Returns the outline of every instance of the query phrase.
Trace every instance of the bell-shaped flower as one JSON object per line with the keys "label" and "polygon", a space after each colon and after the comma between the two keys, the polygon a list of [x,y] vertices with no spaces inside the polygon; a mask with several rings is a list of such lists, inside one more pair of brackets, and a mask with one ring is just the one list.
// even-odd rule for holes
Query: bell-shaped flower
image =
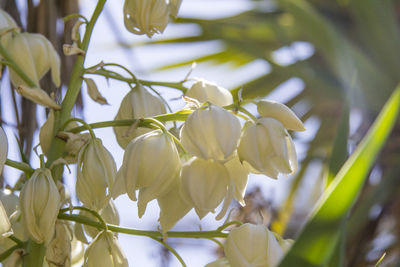
{"label": "bell-shaped flower", "polygon": [[116,175],[116,164],[110,152],[102,145],[102,141],[97,138],[96,139],[92,139],[79,151],[77,166],[77,173],[76,192],[78,197],[85,206],[91,209],[98,211],[105,207],[109,199],[109,194],[108,190],[114,182]]}
{"label": "bell-shaped flower", "polygon": [[247,123],[244,128],[238,148],[238,154],[241,161],[246,165],[250,167],[251,172],[260,174],[264,174],[272,178],[277,178],[280,173],[285,174],[291,174],[295,172],[297,168],[297,158],[294,143],[284,127],[279,121],[271,118],[261,118],[255,123]]}
{"label": "bell-shaped flower", "polygon": [[[149,93],[142,85],[138,84],[135,88],[128,93],[123,99],[117,114],[114,120],[127,120],[144,118],[166,113],[166,109],[161,99]],[[127,126],[125,127],[114,127],[114,132],[116,136],[118,144],[123,148],[125,148],[131,140],[138,136],[151,131],[147,128],[140,127],[133,129],[129,129],[132,128]]]}
{"label": "bell-shaped flower", "polygon": [[266,117],[273,118],[281,122],[285,128],[289,130],[300,131],[304,131],[305,127],[301,121],[292,110],[285,105],[281,103],[273,101],[262,100],[257,103],[257,111],[262,117]]}
{"label": "bell-shaped flower", "polygon": [[181,180],[179,176],[179,179],[175,179],[173,183],[170,188],[172,188],[164,196],[157,198],[158,204],[160,208],[160,213],[159,220],[163,234],[168,231],[181,219],[194,207],[185,201],[182,197],[180,192],[181,190]]}
{"label": "bell-shaped flower", "polygon": [[[39,85],[39,81],[51,68],[52,75],[52,79],[56,86],[60,86],[61,82],[60,77],[60,59],[52,44],[41,34],[27,33],[21,33],[19,34],[15,34],[7,43],[6,48],[13,60],[36,85]],[[27,85],[21,77],[14,71],[10,70],[10,78],[14,86],[18,87],[22,85]]]}
{"label": "bell-shaped flower", "polygon": [[50,169],[37,169],[32,175],[30,179],[25,183],[20,193],[19,200],[23,223],[31,239],[38,243],[43,243],[48,244],[53,238],[55,230],[55,224],[59,210],[61,197],[60,196],[56,185],[51,175]]}
{"label": "bell-shaped flower", "polygon": [[146,34],[149,38],[156,33],[162,33],[166,27],[169,21],[169,7],[166,0],[125,0],[123,11],[124,11],[124,23],[127,30],[133,33],[140,35]]}
{"label": "bell-shaped flower", "polygon": [[196,212],[200,219],[201,219],[210,212],[214,212],[214,211],[222,201],[228,192],[229,180],[229,174],[226,168],[220,163],[210,160],[204,160],[200,158],[194,158],[183,165],[181,174],[182,178],[182,184],[181,193],[183,197],[189,204],[193,205]]}
{"label": "bell-shaped flower", "polygon": [[232,156],[237,147],[241,131],[241,126],[238,118],[224,109],[211,103],[209,106],[196,110],[188,116],[180,132],[181,143],[188,152],[197,157],[205,159],[212,159],[218,161],[226,161]]}
{"label": "bell-shaped flower", "polygon": [[1,174],[7,158],[8,148],[8,142],[7,137],[3,129],[0,126],[0,174]]}
{"label": "bell-shaped flower", "polygon": [[180,7],[183,0],[169,0],[169,7],[170,15],[174,17],[176,17],[178,13]]}
{"label": "bell-shaped flower", "polygon": [[4,10],[0,9],[0,32],[1,36],[0,41],[1,45],[5,46],[5,45],[12,36],[11,32],[8,33],[6,32],[13,28],[18,29],[18,27],[16,23],[12,17],[6,12]]}
{"label": "bell-shaped flower", "polygon": [[206,81],[202,79],[198,79],[186,93],[185,95],[189,97],[193,98],[201,102],[209,102],[216,105],[223,107],[223,106],[227,106],[233,104],[233,99],[232,95],[229,90],[218,86],[214,83]]}
{"label": "bell-shaped flower", "polygon": [[[144,214],[148,202],[162,196],[169,191],[170,186],[177,177],[181,167],[179,154],[172,138],[166,133],[160,130],[156,130],[140,136],[130,142],[125,151],[123,162],[117,176],[117,180],[122,179],[125,183],[125,189],[130,199],[136,202],[136,190],[139,190],[138,204],[139,218]],[[116,181],[116,184],[123,184],[119,181]],[[123,192],[120,189],[115,191]],[[116,197],[118,194],[112,196]]]}
{"label": "bell-shaped flower", "polygon": [[[111,224],[115,225],[119,225],[119,215],[116,207],[113,201],[109,200],[108,204],[101,210],[98,212],[105,222]],[[80,241],[85,243],[89,243],[84,234],[85,233],[93,239],[95,238],[100,231],[96,228],[91,226],[79,224],[75,224],[75,235],[78,239]],[[95,216],[92,214],[88,212],[82,210],[78,213],[83,216],[84,216],[93,220],[97,220]]]}
{"label": "bell-shaped flower", "polygon": [[119,245],[115,236],[112,232],[108,231],[101,231],[97,236],[93,242],[87,247],[84,258],[84,267],[97,267],[101,266],[114,267],[128,267],[128,262],[120,246]]}
{"label": "bell-shaped flower", "polygon": [[[26,234],[25,230],[20,217],[21,213],[18,209],[19,199],[17,196],[6,190],[0,190],[0,200],[2,203],[6,213],[8,219],[11,224],[12,232],[13,230],[13,235],[19,239],[24,241],[28,238]],[[0,238],[0,253],[2,253],[16,244],[13,241],[7,238]]]}
{"label": "bell-shaped flower", "polygon": [[70,224],[65,221],[61,221],[57,220],[55,227],[55,235],[53,239],[47,247],[46,252],[46,260],[49,267],[66,266],[71,266],[71,243],[73,235]]}
{"label": "bell-shaped flower", "polygon": [[230,179],[233,181],[234,187],[234,198],[243,206],[245,205],[244,198],[246,187],[247,187],[249,171],[248,170],[245,166],[243,166],[239,159],[237,155],[235,155],[231,160],[227,161],[224,165],[228,171]]}
{"label": "bell-shaped flower", "polygon": [[239,227],[235,228],[230,232],[226,241],[224,251],[231,267],[240,267],[265,266],[272,267],[277,266],[284,254],[282,249],[273,233],[266,228],[265,226],[246,223]]}
{"label": "bell-shaped flower", "polygon": [[8,216],[4,207],[1,201],[0,202],[0,239],[12,235],[11,223],[10,222]]}

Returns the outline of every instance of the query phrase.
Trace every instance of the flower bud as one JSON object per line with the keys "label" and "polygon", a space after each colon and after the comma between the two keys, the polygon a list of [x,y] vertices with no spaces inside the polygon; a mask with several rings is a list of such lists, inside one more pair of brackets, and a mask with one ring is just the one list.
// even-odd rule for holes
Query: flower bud
{"label": "flower bud", "polygon": [[168,231],[182,218],[194,207],[185,201],[182,197],[180,193],[181,187],[181,180],[179,176],[177,180],[176,178],[173,183],[170,188],[172,188],[164,196],[157,198],[158,204],[160,208],[160,213],[159,220],[163,233],[166,233]]}
{"label": "flower bud", "polygon": [[120,246],[119,245],[115,236],[112,232],[108,231],[103,231],[98,234],[94,241],[87,247],[85,254],[84,267],[97,267],[101,266],[114,267],[128,267],[128,263],[126,258]]}
{"label": "flower bud", "polygon": [[57,221],[55,225],[55,235],[53,239],[49,244],[46,251],[46,260],[49,267],[67,266],[71,266],[71,243],[73,235],[70,226],[68,222],[61,221]]}
{"label": "flower bud", "polygon": [[[52,74],[52,79],[56,86],[60,86],[61,82],[60,77],[60,59],[52,44],[41,34],[25,33],[21,33],[13,36],[7,43],[6,48],[15,62],[36,85],[39,85],[39,81],[51,68]],[[18,87],[22,85],[26,85],[22,78],[21,78],[12,70],[10,70],[10,78],[14,86]]]}
{"label": "flower bud", "polygon": [[124,7],[124,21],[126,29],[131,32],[140,35],[146,34],[149,37],[156,33],[162,33],[166,27],[168,23],[169,19],[169,8],[167,2],[164,0],[125,0]]}
{"label": "flower bud", "polygon": [[0,174],[1,174],[7,158],[8,148],[8,142],[7,137],[3,129],[0,126]]}
{"label": "flower bud", "polygon": [[53,180],[50,170],[46,169],[37,169],[30,178],[24,185],[19,196],[19,200],[23,223],[30,237],[37,243],[43,243],[48,244],[54,236],[55,226],[55,221],[56,221],[60,206],[60,196],[56,185]]}
{"label": "flower bud", "polygon": [[109,197],[107,190],[114,182],[116,174],[116,164],[111,154],[102,144],[100,139],[96,138],[91,140],[83,147],[78,156],[77,169],[77,173],[76,192],[78,197],[84,205],[91,209],[98,211],[102,209],[106,205]]}
{"label": "flower bud", "polygon": [[[166,113],[165,107],[161,99],[149,93],[142,85],[138,84],[135,88],[128,93],[123,99],[117,114],[114,120],[127,120],[143,118],[149,117],[161,114]],[[114,127],[114,132],[116,136],[118,144],[123,148],[125,148],[131,140],[138,136],[150,131],[150,129],[140,127],[130,132],[130,127]]]}
{"label": "flower bud", "polygon": [[211,104],[207,107],[198,109],[188,116],[180,132],[181,140],[182,144],[188,152],[200,158],[207,159],[213,159],[219,161],[226,161],[231,157],[236,149],[240,136],[241,130],[241,126],[238,118],[219,106]]}
{"label": "flower bud", "polygon": [[277,265],[283,256],[283,251],[273,233],[266,228],[265,226],[246,223],[239,227],[232,230],[229,234],[226,242],[224,251],[231,267],[256,266],[264,266],[273,267]]}
{"label": "flower bud", "polygon": [[297,158],[294,144],[288,133],[280,122],[271,118],[261,118],[255,123],[245,125],[238,149],[238,153],[240,160],[249,166],[251,171],[255,173],[264,174],[272,178],[277,178],[279,173],[286,174],[291,174],[295,172],[297,168]]}
{"label": "flower bud", "polygon": [[144,213],[148,202],[161,196],[169,191],[170,186],[177,177],[181,166],[179,154],[172,138],[167,134],[158,129],[140,136],[132,140],[126,148],[122,165],[118,172],[117,179],[124,179],[126,190],[130,199],[136,201],[136,190],[139,189],[138,206],[140,218]]}
{"label": "flower bud", "polygon": [[208,160],[204,160],[199,158],[194,158],[183,165],[181,174],[182,176],[182,187],[181,194],[187,202],[193,205],[198,216],[201,220],[207,213],[214,211],[223,200],[227,193],[229,182],[229,174],[226,168],[220,163]]}
{"label": "flower bud", "polygon": [[209,102],[216,105],[223,107],[223,106],[227,106],[233,104],[233,99],[232,95],[229,90],[218,86],[214,83],[206,81],[202,79],[198,79],[186,93],[185,95],[192,98],[196,99],[201,102]]}
{"label": "flower bud", "polygon": [[263,100],[257,103],[257,110],[259,114],[263,117],[268,117],[273,118],[281,122],[285,128],[289,130],[300,131],[304,131],[305,127],[301,121],[292,110],[285,105],[281,103],[272,101]]}

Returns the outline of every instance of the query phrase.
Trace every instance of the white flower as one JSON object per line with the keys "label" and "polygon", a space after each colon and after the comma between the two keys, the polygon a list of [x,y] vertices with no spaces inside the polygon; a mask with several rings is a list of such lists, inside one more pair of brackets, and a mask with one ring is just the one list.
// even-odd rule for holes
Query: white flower
{"label": "white flower", "polygon": [[8,142],[7,137],[3,129],[0,126],[0,174],[1,174],[7,158],[8,148]]}
{"label": "white flower", "polygon": [[233,182],[234,186],[234,198],[238,200],[239,203],[243,206],[245,205],[244,198],[245,192],[247,185],[249,172],[247,168],[242,165],[237,155],[235,155],[232,159],[225,163],[224,165],[228,171],[230,178]]}
{"label": "white flower", "polygon": [[192,98],[196,99],[201,102],[209,102],[216,105],[223,107],[223,106],[227,106],[233,104],[233,99],[232,95],[229,90],[218,86],[214,83],[206,81],[202,79],[198,79],[186,93],[185,95]]}
{"label": "white flower", "polygon": [[[36,85],[39,85],[39,81],[51,68],[52,74],[52,79],[56,86],[60,86],[61,82],[60,77],[60,59],[52,44],[41,34],[27,33],[21,33],[19,34],[15,34],[7,43],[6,48],[15,62]],[[10,70],[10,78],[15,87],[26,85],[25,83],[14,71]]]}
{"label": "white flower", "polygon": [[226,161],[231,157],[236,149],[240,136],[241,130],[241,126],[238,118],[219,106],[211,104],[208,106],[197,110],[188,116],[181,130],[180,135],[182,144],[188,152],[200,158],[207,159],[213,159],[219,161]]}
{"label": "white flower", "polygon": [[30,237],[37,243],[43,243],[48,244],[53,237],[55,229],[55,223],[59,211],[61,198],[56,185],[53,180],[50,170],[46,169],[37,169],[30,178],[24,185],[19,196],[19,200],[23,223]]}
{"label": "white flower", "polygon": [[98,211],[102,209],[107,203],[109,196],[107,190],[114,182],[116,174],[116,164],[111,154],[102,144],[101,140],[96,138],[91,140],[83,147],[78,156],[77,169],[77,173],[76,192],[78,197],[82,202],[83,204],[91,209]]}
{"label": "white flower", "polygon": [[277,266],[284,254],[274,234],[262,225],[255,225],[247,223],[232,230],[229,234],[226,242],[224,251],[231,267],[272,267]]}
{"label": "white flower", "polygon": [[[164,0],[125,0],[124,7],[124,20],[125,26],[130,32],[141,35],[145,34],[149,37],[156,33],[162,33],[166,27],[169,21],[169,8],[167,2]],[[177,5],[173,6],[174,10],[177,9]],[[176,13],[178,11],[173,11]]]}
{"label": "white flower", "polygon": [[181,174],[182,178],[182,184],[181,193],[186,201],[194,206],[196,212],[201,220],[206,214],[215,210],[227,194],[229,183],[229,174],[226,168],[220,163],[209,160],[205,160],[198,158],[194,158],[183,165]]}
{"label": "white flower", "polygon": [[0,202],[0,239],[3,238],[10,236],[13,233],[11,228],[11,224],[9,220],[8,216],[4,207],[1,201]]}
{"label": "white flower", "polygon": [[86,250],[84,258],[84,267],[98,267],[102,266],[106,267],[128,267],[128,263],[126,257],[123,252],[117,241],[116,237],[112,232],[108,231],[101,231],[97,236],[94,241],[90,244]]}
{"label": "white flower", "polygon": [[[138,84],[135,88],[128,93],[123,99],[117,114],[114,120],[127,120],[144,118],[166,113],[165,107],[161,99],[149,93],[142,85]],[[122,148],[126,148],[129,142],[136,137],[150,131],[150,129],[140,127],[131,131],[129,127],[114,127],[114,132],[116,136],[118,143]]]}
{"label": "white flower", "polygon": [[268,117],[273,118],[281,122],[285,128],[289,130],[300,131],[304,131],[305,129],[304,125],[294,112],[285,105],[284,104],[272,101],[263,100],[257,103],[257,110],[259,114],[263,117]]}
{"label": "white flower", "polygon": [[294,144],[286,130],[280,122],[271,118],[261,118],[255,123],[245,125],[238,149],[238,153],[240,160],[249,166],[252,172],[266,175],[272,178],[277,178],[279,173],[286,174],[293,174],[297,168],[297,158]]}
{"label": "white flower", "polygon": [[168,231],[182,218],[194,207],[185,201],[182,197],[180,192],[181,190],[181,180],[179,176],[179,179],[175,179],[173,183],[170,187],[171,189],[166,194],[161,197],[157,198],[158,204],[160,208],[160,213],[159,220],[162,230],[164,233]]}
{"label": "white flower", "polygon": [[[158,129],[140,136],[131,141],[126,148],[122,165],[118,172],[116,184],[123,185],[121,178],[125,184],[125,189],[131,199],[136,202],[136,190],[139,190],[138,204],[139,214],[140,218],[144,213],[148,202],[162,196],[169,191],[170,186],[177,177],[181,166],[179,154],[172,138],[167,134]],[[120,194],[124,191],[116,189]],[[113,197],[115,197],[119,194],[114,194]]]}

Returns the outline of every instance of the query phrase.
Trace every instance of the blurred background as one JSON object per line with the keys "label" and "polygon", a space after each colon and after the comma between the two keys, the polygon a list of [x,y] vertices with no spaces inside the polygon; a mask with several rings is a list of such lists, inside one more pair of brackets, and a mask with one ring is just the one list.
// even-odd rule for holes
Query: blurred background
{"label": "blurred background", "polygon": [[[321,194],[362,137],[400,80],[400,1],[378,0],[184,0],[177,19],[169,25],[163,34],[149,38],[130,34],[123,26],[123,0],[108,1],[96,26],[87,56],[86,66],[92,66],[102,61],[122,64],[131,70],[138,78],[155,81],[181,81],[190,70],[193,62],[198,62],[190,77],[202,77],[230,90],[236,98],[239,89],[243,88],[243,98],[279,100],[292,108],[305,124],[307,131],[293,134],[300,163],[299,171],[295,175],[274,180],[260,175],[251,175],[247,190],[246,207],[242,208],[233,202],[231,218],[249,222],[264,222],[274,231],[286,238],[295,238]],[[373,266],[382,255],[386,254],[381,266],[400,266],[400,134],[400,127],[398,122],[347,221],[346,251],[344,257],[344,266]],[[62,72],[64,87],[55,89],[48,74],[40,85],[49,92],[55,92],[60,100],[71,72],[74,57],[63,57],[62,44],[72,44],[70,34],[74,20],[64,24],[61,18],[72,13],[80,13],[89,18],[97,1],[93,0],[0,0],[0,6],[12,15],[24,30],[45,34],[58,50],[63,62]],[[17,95],[11,88],[7,79],[1,79],[1,118],[12,148],[20,147],[26,160],[38,167],[38,158],[31,149],[38,144],[38,128],[46,119],[46,110]],[[126,84],[93,76],[99,89],[110,105],[102,106],[90,100],[84,85],[73,115],[84,118],[88,123],[114,119],[123,96],[130,90]],[[151,239],[120,234],[119,238],[131,266],[179,266],[173,256]],[[175,248],[191,266],[202,266],[220,256],[222,252],[209,240],[168,239],[168,243]],[[124,196],[116,199],[122,226],[140,229],[157,229],[158,207],[153,200],[142,220],[138,219],[136,204]],[[191,211],[173,230],[215,229],[220,224],[212,213],[200,221]],[[123,151],[116,142],[112,129],[97,129],[96,133],[114,156],[118,167],[122,164]],[[174,111],[184,106],[180,91],[169,88],[154,87],[170,104]],[[3,187],[14,187],[21,173],[5,168],[2,183]],[[65,171],[65,180],[73,196],[74,188],[74,169],[72,165],[72,175]],[[18,149],[10,150],[8,158],[19,161],[22,157]],[[256,113],[255,106],[249,105],[248,109]]]}

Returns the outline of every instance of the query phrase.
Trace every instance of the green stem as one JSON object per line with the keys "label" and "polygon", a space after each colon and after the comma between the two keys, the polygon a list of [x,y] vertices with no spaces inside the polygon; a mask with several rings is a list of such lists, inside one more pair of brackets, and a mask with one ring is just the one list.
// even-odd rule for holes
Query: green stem
{"label": "green stem", "polygon": [[156,81],[140,80],[135,80],[131,78],[124,77],[120,75],[111,74],[106,70],[100,69],[93,72],[86,72],[86,74],[99,75],[104,77],[111,78],[116,80],[123,81],[129,83],[134,83],[138,82],[144,85],[148,86],[155,85],[172,88],[178,89],[184,93],[187,91],[187,88],[182,85],[182,82],[160,82]]}
{"label": "green stem", "polygon": [[[61,111],[55,113],[55,121],[54,132],[57,133],[60,126],[64,124],[69,118],[73,107],[79,94],[81,86],[83,80],[82,76],[84,72],[84,66],[85,56],[88,49],[89,43],[93,30],[95,24],[105,4],[106,0],[98,0],[96,7],[90,20],[86,27],[86,30],[83,39],[81,47],[82,50],[85,51],[84,55],[78,55],[73,69],[66,93],[61,105]],[[48,156],[47,167],[51,165],[52,162],[60,157],[64,147],[65,143],[64,141],[58,138],[53,138]],[[62,171],[62,166],[58,168],[54,168],[53,177],[57,180],[61,179]]]}
{"label": "green stem", "polygon": [[[168,232],[165,234],[163,234],[158,231],[152,231],[138,230],[124,227],[116,226],[118,225],[107,224],[108,230],[115,232],[127,234],[131,235],[152,237],[157,238],[162,238],[166,236],[170,238],[200,238],[204,239],[213,238],[227,238],[228,234],[220,231],[200,231],[178,232]],[[94,221],[82,216],[74,214],[70,214],[58,213],[58,219],[72,221],[91,226],[96,228],[105,230],[104,226],[100,223]]]}
{"label": "green stem", "polygon": [[14,242],[21,247],[24,245],[24,242],[19,239],[13,235],[9,236],[8,238]]}
{"label": "green stem", "polygon": [[252,114],[244,108],[240,106],[239,105],[238,110],[246,115],[254,121],[254,122],[257,121],[257,118]]}
{"label": "green stem", "polygon": [[23,257],[23,267],[41,267],[43,266],[43,262],[46,251],[46,249],[44,245],[35,243],[32,239],[28,241],[27,250],[27,255]]}
{"label": "green stem", "polygon": [[29,166],[28,164],[21,162],[14,161],[9,159],[6,159],[5,165],[12,167],[16,169],[18,169],[30,175],[33,174],[34,170],[34,169]]}
{"label": "green stem", "polygon": [[102,218],[100,214],[95,211],[85,207],[81,206],[76,206],[74,207],[70,207],[62,209],[59,211],[62,213],[69,211],[76,210],[80,210],[85,211],[91,214],[97,218],[102,225],[104,229],[108,230],[107,225],[103,218]]}
{"label": "green stem", "polygon": [[181,264],[183,267],[187,267],[187,266],[180,255],[177,252],[177,251],[164,241],[163,240],[158,238],[150,237],[151,238],[157,241],[158,242],[159,242],[171,252],[177,259]]}
{"label": "green stem", "polygon": [[1,254],[0,255],[0,262],[4,261],[5,259],[11,255],[14,251],[15,250],[22,247],[23,246],[17,245],[15,245],[5,251]]}
{"label": "green stem", "polygon": [[[117,120],[100,122],[89,124],[88,125],[89,127],[93,129],[111,127],[116,127],[131,126],[132,124],[139,123],[139,126],[143,127],[147,127],[149,125],[142,119],[132,119],[130,120]],[[177,112],[168,114],[160,115],[152,117],[158,121],[162,122],[173,121],[185,121],[187,117],[191,112],[191,111],[186,112],[188,113]],[[68,130],[69,132],[76,133],[83,131],[87,129],[85,126],[79,126]]]}
{"label": "green stem", "polygon": [[87,130],[88,130],[90,134],[93,139],[96,139],[96,137],[93,131],[92,127],[83,120],[78,118],[70,118],[70,119],[66,121],[62,127],[59,129],[64,130],[70,122],[75,121],[79,122],[79,123],[83,124],[83,127]]}

